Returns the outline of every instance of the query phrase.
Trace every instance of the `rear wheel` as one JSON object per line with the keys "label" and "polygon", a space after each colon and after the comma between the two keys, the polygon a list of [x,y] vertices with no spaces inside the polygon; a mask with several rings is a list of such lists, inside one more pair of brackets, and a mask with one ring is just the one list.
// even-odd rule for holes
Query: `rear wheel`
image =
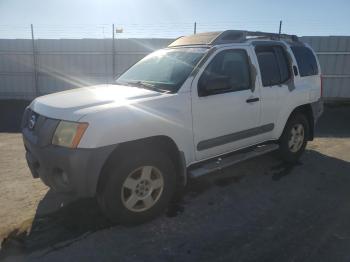
{"label": "rear wheel", "polygon": [[302,114],[296,114],[290,118],[287,123],[279,142],[280,146],[280,155],[282,159],[288,162],[292,163],[297,161],[300,157],[304,151],[307,144],[307,140],[309,135],[309,124],[307,118]]}
{"label": "rear wheel", "polygon": [[142,152],[127,158],[125,157],[110,167],[107,171],[107,178],[98,195],[98,200],[103,213],[112,221],[116,223],[129,224],[136,224],[148,221],[161,213],[166,208],[174,193],[175,189],[176,181],[174,165],[168,156],[162,152],[154,151]]}

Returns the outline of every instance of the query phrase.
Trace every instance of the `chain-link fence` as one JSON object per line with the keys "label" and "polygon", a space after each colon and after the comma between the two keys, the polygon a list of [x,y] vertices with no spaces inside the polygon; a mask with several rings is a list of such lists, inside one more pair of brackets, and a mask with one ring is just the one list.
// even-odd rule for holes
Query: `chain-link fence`
{"label": "chain-link fence", "polygon": [[[154,50],[165,47],[175,38],[181,35],[187,35],[196,32],[222,30],[231,28],[244,29],[243,23],[234,26],[230,24],[210,24],[182,23],[167,25],[135,25],[123,26],[123,33],[119,30],[120,26],[116,25],[109,25],[91,26],[83,25],[72,27],[52,26],[48,27],[40,26],[0,26],[0,99],[25,99],[30,100],[37,96],[82,86],[104,83],[111,83],[116,76],[146,55]],[[324,79],[324,94],[327,99],[350,99],[350,37],[329,37],[301,37],[302,41],[308,42],[318,54]],[[278,32],[279,21],[270,21],[269,23],[265,22],[255,29],[247,28],[253,30],[262,30],[274,26]]]}

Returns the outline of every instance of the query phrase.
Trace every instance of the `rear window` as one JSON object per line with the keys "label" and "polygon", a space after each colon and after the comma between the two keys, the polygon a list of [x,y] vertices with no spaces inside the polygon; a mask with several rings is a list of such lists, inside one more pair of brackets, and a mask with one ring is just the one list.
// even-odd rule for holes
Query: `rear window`
{"label": "rear window", "polygon": [[274,49],[276,56],[277,57],[280,71],[280,79],[281,83],[283,83],[287,81],[290,77],[289,63],[284,50],[280,47],[275,47]]}
{"label": "rear window", "polygon": [[309,48],[302,46],[291,46],[292,51],[297,61],[298,66],[301,78],[302,77],[309,76],[318,74],[318,68],[316,59],[313,53]]}
{"label": "rear window", "polygon": [[278,46],[260,46],[255,49],[257,56],[260,69],[263,86],[270,86],[282,84],[287,81],[290,77],[289,63],[287,58],[285,52],[282,47]]}

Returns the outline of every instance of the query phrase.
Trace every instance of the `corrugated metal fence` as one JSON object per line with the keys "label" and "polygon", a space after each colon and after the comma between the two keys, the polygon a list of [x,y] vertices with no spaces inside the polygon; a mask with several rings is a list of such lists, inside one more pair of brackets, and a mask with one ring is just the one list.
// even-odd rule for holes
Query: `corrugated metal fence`
{"label": "corrugated metal fence", "polygon": [[321,65],[323,78],[323,93],[325,98],[329,100],[340,100],[345,99],[350,100],[350,36],[328,36],[326,37],[302,37],[302,41],[306,42],[314,49],[318,56]]}
{"label": "corrugated metal fence", "polygon": [[[0,39],[0,99],[32,99],[36,96],[88,85],[100,83],[109,83],[113,80],[113,76],[120,73],[152,51],[166,46],[173,40],[169,39],[116,39],[113,46],[113,39],[54,39],[50,40],[40,39],[35,41],[24,39]],[[324,95],[327,100],[340,99],[350,99],[350,37],[301,37],[302,41],[309,43],[314,49],[319,57],[324,77]]]}
{"label": "corrugated metal fence", "polygon": [[0,99],[32,99],[36,96],[69,89],[76,87],[96,84],[99,83],[110,83],[115,75],[120,73],[152,51],[168,45],[173,40],[165,39],[116,39],[113,47],[113,39],[74,39],[70,40],[62,39],[45,40],[41,39],[33,41],[25,39],[0,39]]}

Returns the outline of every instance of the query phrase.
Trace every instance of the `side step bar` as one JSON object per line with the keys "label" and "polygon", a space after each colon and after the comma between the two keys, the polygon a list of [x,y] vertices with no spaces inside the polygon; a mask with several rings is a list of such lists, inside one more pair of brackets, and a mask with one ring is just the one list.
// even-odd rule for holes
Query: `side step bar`
{"label": "side step bar", "polygon": [[206,161],[192,168],[190,167],[188,171],[189,178],[195,178],[226,168],[243,161],[271,152],[278,149],[280,147],[276,144],[266,144],[252,147],[247,149],[244,149],[226,156],[219,157],[209,161]]}

